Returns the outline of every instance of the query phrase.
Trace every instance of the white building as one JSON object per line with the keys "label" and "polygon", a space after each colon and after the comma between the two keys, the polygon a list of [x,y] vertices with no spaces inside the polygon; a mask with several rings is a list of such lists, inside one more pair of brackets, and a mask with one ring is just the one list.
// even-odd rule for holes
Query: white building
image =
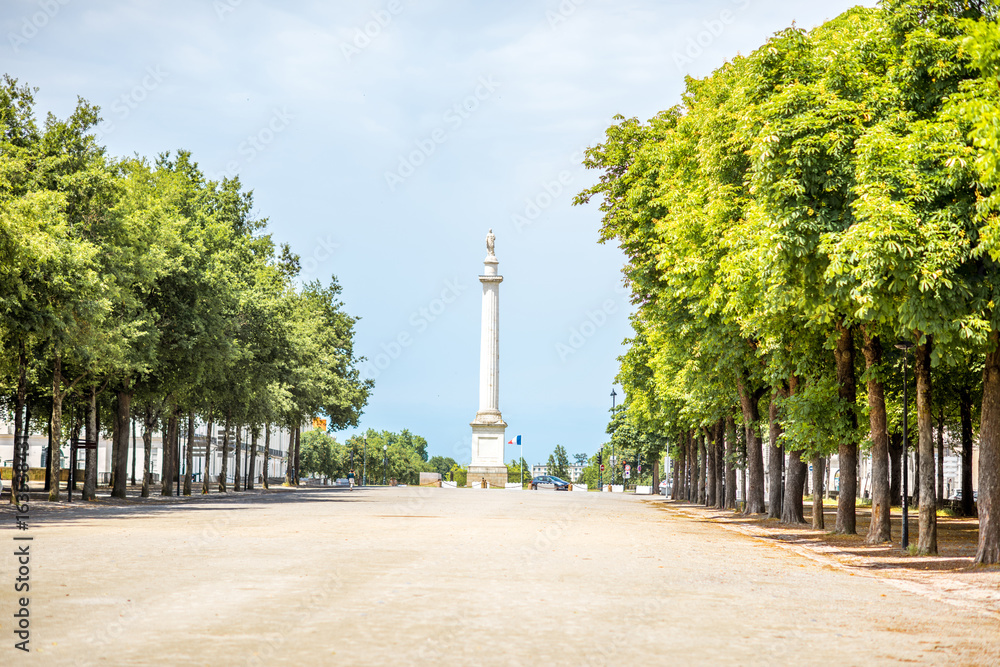
{"label": "white building", "polygon": [[[261,467],[266,458],[269,478],[278,478],[284,475],[290,435],[289,430],[272,428],[269,451],[264,453],[264,430],[258,434],[258,452],[254,466],[255,474],[259,478]],[[141,483],[142,472],[145,458],[141,423],[134,420],[129,439],[126,470],[129,482]],[[200,483],[205,470],[205,448],[207,424],[196,422],[192,469],[192,479]],[[46,468],[48,437],[43,433],[32,433],[29,438],[28,464],[30,468]],[[14,423],[0,418],[0,466],[10,468],[13,462]],[[112,446],[109,435],[102,433],[98,443],[98,483],[106,485],[110,481]],[[221,469],[224,425],[214,424],[212,436],[212,453],[209,472],[214,482]],[[162,433],[154,430],[151,441],[150,467],[152,482],[159,483],[162,470]],[[227,470],[228,484],[234,482],[236,448],[235,439],[235,428],[231,428],[229,440],[230,451]],[[186,473],[185,464],[187,441],[187,427],[185,419],[178,424],[180,432],[180,459],[181,475]],[[245,473],[251,447],[250,435],[245,429],[241,435],[241,473]],[[61,468],[69,469],[70,446],[66,441],[61,448]],[[77,469],[83,470],[85,453],[81,448],[77,456]],[[311,431],[311,426],[303,425],[302,432]]]}
{"label": "white building", "polygon": [[[577,482],[586,466],[578,464],[571,464],[567,466],[567,468],[570,477],[569,482],[573,483]],[[534,465],[532,468],[532,477],[535,477],[549,474],[547,465]]]}
{"label": "white building", "polygon": [[[961,489],[961,471],[962,459],[951,447],[959,448],[961,443],[952,441],[946,430],[945,439],[945,451],[943,459],[944,485],[944,498],[949,499],[954,498],[957,491]],[[862,498],[871,498],[872,490],[871,455],[858,455],[858,489]],[[838,455],[834,454],[828,458],[828,464],[825,473],[825,483],[827,492],[839,492],[840,484],[840,472]],[[909,447],[908,452],[908,491],[912,497],[917,484],[916,460],[914,454],[914,447]],[[978,490],[979,449],[977,444],[973,449],[972,471],[973,489]],[[765,440],[764,447],[765,487],[766,495],[769,478],[767,473],[770,448]],[[810,462],[807,477],[807,487],[812,488],[812,466]],[[935,432],[935,467],[937,464],[937,438]],[[935,489],[937,485],[937,473],[935,469]]]}

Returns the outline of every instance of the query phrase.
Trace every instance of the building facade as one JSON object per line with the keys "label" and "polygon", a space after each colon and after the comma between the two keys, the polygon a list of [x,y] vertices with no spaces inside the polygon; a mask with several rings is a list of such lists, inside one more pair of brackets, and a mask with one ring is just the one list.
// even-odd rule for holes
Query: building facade
{"label": "building facade", "polygon": [[[258,481],[265,461],[269,478],[284,477],[291,433],[288,429],[272,427],[269,450],[265,453],[263,429],[258,433],[257,448],[254,470]],[[129,440],[127,468],[129,483],[141,483],[145,457],[141,423],[133,419]],[[197,423],[192,451],[193,459],[191,471],[193,481],[200,483],[206,471],[205,450],[208,437],[207,424]],[[98,484],[109,484],[112,465],[112,445],[109,433],[102,433],[98,441]],[[33,432],[29,438],[28,461],[29,468],[45,468],[47,463],[48,438],[46,434]],[[225,434],[223,426],[215,424],[211,433],[212,451],[208,464],[208,474],[215,483],[222,468],[222,447]],[[14,423],[0,418],[0,467],[10,468],[13,462],[14,438]],[[160,482],[163,465],[162,433],[154,430],[151,440],[150,467],[152,484]],[[229,452],[227,470],[227,483],[232,484],[234,480],[236,451],[235,427],[229,433]],[[241,461],[240,470],[245,473],[251,449],[249,434],[244,430],[240,449]],[[185,424],[181,424],[180,449],[180,475],[186,474],[185,466],[187,441]],[[69,469],[70,442],[64,442],[60,448],[61,468]],[[82,449],[78,453],[77,469],[82,471],[84,464],[84,453]],[[311,425],[303,424],[302,433],[312,429]]]}
{"label": "building facade", "polygon": [[[578,481],[586,466],[578,464],[571,464],[567,466],[570,478],[567,481],[574,483]],[[534,465],[532,468],[532,477],[535,477],[549,474],[547,465]]]}

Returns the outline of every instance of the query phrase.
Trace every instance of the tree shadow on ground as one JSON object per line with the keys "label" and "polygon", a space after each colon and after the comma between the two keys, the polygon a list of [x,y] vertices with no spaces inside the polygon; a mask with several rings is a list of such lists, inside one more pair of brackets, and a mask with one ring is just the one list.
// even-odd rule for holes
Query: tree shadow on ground
{"label": "tree shadow on ground", "polygon": [[[147,498],[140,498],[137,489],[125,499],[112,498],[99,492],[97,500],[88,502],[79,500],[50,502],[33,494],[29,501],[28,528],[86,521],[149,517],[168,514],[223,511],[236,509],[259,510],[275,504],[300,504],[320,502],[363,502],[365,494],[359,490],[353,491],[339,487],[306,487],[292,488],[280,487],[266,491],[259,489],[238,492],[201,494],[200,490],[190,496],[169,496],[152,495]],[[0,504],[0,517],[13,523],[17,510],[9,501]]]}
{"label": "tree shadow on ground", "polygon": [[[937,521],[938,541],[938,556],[917,556],[903,551],[900,544],[902,524],[901,510],[897,507],[892,509],[891,521],[893,542],[869,545],[865,541],[870,522],[870,507],[857,507],[856,535],[834,533],[837,510],[835,501],[824,505],[824,530],[814,530],[811,526],[811,504],[805,503],[804,514],[809,524],[784,524],[763,514],[748,515],[730,510],[721,510],[690,502],[656,499],[661,508],[679,510],[696,522],[721,524],[757,538],[808,548],[826,556],[836,558],[845,564],[859,569],[879,572],[904,571],[918,572],[938,571],[956,575],[977,575],[1000,568],[976,566],[972,563],[977,549],[979,524],[977,518],[939,516]],[[909,518],[910,545],[916,545],[918,537],[917,509],[910,509]]]}

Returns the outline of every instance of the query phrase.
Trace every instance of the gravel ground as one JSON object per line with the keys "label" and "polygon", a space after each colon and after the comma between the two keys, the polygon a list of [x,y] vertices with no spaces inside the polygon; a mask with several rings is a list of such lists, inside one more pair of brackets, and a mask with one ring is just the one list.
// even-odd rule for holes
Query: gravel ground
{"label": "gravel ground", "polygon": [[[30,531],[15,531],[10,507],[0,510],[5,547],[0,564],[0,664],[359,664],[632,664],[729,664],[864,665],[900,662],[923,664],[1000,664],[1000,616],[993,601],[948,600],[947,586],[934,595],[876,571],[864,571],[807,546],[747,535],[747,526],[723,526],[710,513],[656,499],[614,494],[406,488],[348,490],[324,488],[166,501],[59,505],[33,502]],[[15,651],[10,621],[15,610],[13,537],[31,536],[31,655]]]}

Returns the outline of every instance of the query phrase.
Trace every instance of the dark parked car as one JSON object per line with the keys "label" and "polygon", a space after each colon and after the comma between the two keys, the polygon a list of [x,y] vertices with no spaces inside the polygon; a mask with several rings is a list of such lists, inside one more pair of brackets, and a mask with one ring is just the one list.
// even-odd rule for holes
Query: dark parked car
{"label": "dark parked car", "polygon": [[535,477],[531,480],[531,490],[548,489],[568,491],[570,486],[569,482],[567,482],[555,476],[544,475]]}

